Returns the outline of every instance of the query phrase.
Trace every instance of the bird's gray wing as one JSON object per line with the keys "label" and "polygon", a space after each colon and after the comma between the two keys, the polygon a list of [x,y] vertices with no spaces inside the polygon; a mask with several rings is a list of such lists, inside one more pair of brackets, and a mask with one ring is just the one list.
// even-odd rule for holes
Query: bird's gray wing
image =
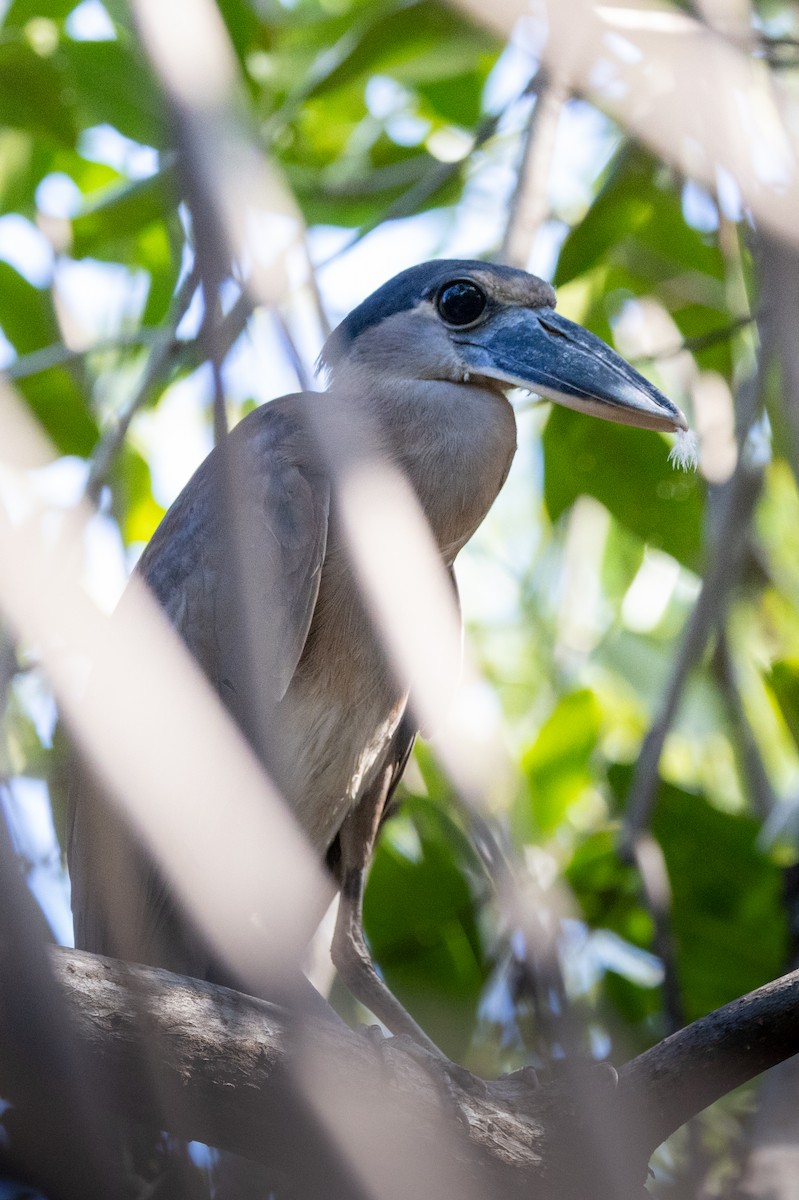
{"label": "bird's gray wing", "polygon": [[166,516],[143,555],[138,569],[198,662],[227,703],[243,690],[247,674],[257,673],[257,683],[275,703],[285,695],[303,651],[316,604],[327,541],[331,487],[302,420],[302,397],[291,395],[255,410],[236,427],[224,447],[210,454]]}
{"label": "bird's gray wing", "polygon": [[[330,488],[302,421],[302,397],[288,397],[254,411],[238,425],[226,442],[227,455],[214,451],[203,463],[163,519],[137,568],[200,666],[249,734],[239,703],[245,690],[245,668],[266,667],[269,678],[256,680],[277,703],[283,695],[301,658],[316,603],[327,540]],[[87,763],[76,760],[71,783],[68,842],[77,946],[202,977],[210,965],[209,953],[178,906],[166,881],[109,799]],[[245,597],[234,576],[239,563]],[[268,654],[259,654],[255,642],[267,645]],[[238,552],[229,551],[234,535]]]}

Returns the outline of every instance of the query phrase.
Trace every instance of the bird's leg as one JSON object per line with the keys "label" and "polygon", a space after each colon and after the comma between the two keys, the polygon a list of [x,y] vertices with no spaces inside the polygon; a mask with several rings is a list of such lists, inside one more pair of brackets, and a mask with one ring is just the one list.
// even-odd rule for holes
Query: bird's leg
{"label": "bird's leg", "polygon": [[351,994],[368,1008],[395,1036],[386,1045],[399,1046],[417,1060],[441,1090],[444,1103],[452,1106],[458,1119],[465,1123],[461,1093],[485,1095],[486,1084],[466,1069],[453,1062],[439,1049],[397,999],[377,973],[364,938],[362,919],[362,908],[366,869],[370,859],[393,780],[394,768],[391,764],[345,821],[339,833],[340,856],[336,869],[340,884],[339,908],[331,950],[334,965]]}
{"label": "bird's leg", "polygon": [[365,942],[363,930],[362,908],[366,869],[374,846],[393,772],[388,770],[375,783],[345,821],[339,833],[340,857],[338,868],[340,883],[339,907],[331,951],[333,962],[341,978],[354,997],[372,1012],[394,1035],[405,1035],[439,1059],[443,1054],[396,998],[378,974]]}

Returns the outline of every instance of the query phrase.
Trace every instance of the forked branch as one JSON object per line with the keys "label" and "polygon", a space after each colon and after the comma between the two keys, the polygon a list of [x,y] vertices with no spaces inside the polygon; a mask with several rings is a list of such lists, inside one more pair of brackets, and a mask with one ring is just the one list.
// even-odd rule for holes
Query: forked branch
{"label": "forked branch", "polygon": [[[650,1154],[663,1139],[714,1100],[799,1051],[799,971],[773,982],[679,1031],[614,1073],[587,1066],[539,1087],[525,1072],[486,1084],[388,1041],[380,1049],[334,1020],[303,1027],[283,1009],[212,985],[77,952],[57,950],[52,961],[88,1065],[110,1076],[119,1113],[147,1122],[168,1122],[172,1132],[219,1146],[305,1178],[306,1195],[314,1195],[321,1184],[309,1164],[310,1124],[333,1132],[357,1176],[378,1172],[399,1155],[413,1155],[428,1173],[452,1172],[449,1182],[472,1180],[465,1194],[585,1200],[585,1195],[639,1196]],[[350,1127],[359,1132],[348,1143],[341,1130]],[[339,1195],[328,1174],[325,1184],[329,1195]]]}

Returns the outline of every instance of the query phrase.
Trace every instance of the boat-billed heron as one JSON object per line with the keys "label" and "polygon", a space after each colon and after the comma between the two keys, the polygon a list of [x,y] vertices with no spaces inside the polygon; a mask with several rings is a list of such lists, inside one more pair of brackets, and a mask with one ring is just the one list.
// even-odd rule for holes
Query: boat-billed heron
{"label": "boat-billed heron", "polygon": [[[406,691],[398,684],[358,591],[328,471],[307,413],[343,395],[370,413],[384,453],[413,488],[447,569],[485,517],[505,481],[516,447],[516,424],[507,392],[520,386],[587,414],[654,430],[687,431],[681,411],[601,340],[555,312],[555,295],[549,284],[520,270],[469,260],[439,260],[405,270],[380,288],[341,322],[322,351],[329,392],[285,396],[252,411],[204,461],[166,515],[136,567],[194,657],[259,752],[317,853],[327,861],[341,895],[332,956],[346,984],[391,1030],[427,1040],[375,972],[360,929],[364,876],[379,825],[411,751],[416,731]],[[218,981],[226,977],[173,899],[163,878],[116,816],[81,784],[74,790],[69,849],[77,946]],[[243,621],[229,554],[232,519],[246,558],[243,576],[251,592]],[[254,680],[269,703],[245,710],[246,675],[255,665],[264,677]],[[224,473],[233,465],[235,486],[226,490]],[[259,729],[253,713],[265,714],[269,729]]]}

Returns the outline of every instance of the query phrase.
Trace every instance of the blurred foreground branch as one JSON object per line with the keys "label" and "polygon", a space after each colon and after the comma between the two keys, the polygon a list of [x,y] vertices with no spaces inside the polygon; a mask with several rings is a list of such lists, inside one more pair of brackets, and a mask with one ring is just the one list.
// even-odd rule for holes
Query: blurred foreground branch
{"label": "blurred foreground branch", "polygon": [[453,1171],[467,1169],[481,1196],[535,1196],[537,1200],[581,1200],[585,1197],[638,1197],[650,1154],[663,1139],[717,1098],[799,1051],[799,973],[788,975],[690,1025],[624,1066],[618,1074],[591,1065],[538,1088],[525,1071],[487,1083],[432,1058],[422,1062],[395,1038],[378,1047],[332,1020],[301,1028],[283,1009],[213,985],[74,951],[57,950],[53,956],[56,977],[67,1000],[78,1046],[88,1068],[101,1063],[120,1114],[147,1122],[153,1115],[143,1107],[151,1089],[139,1087],[142,1069],[156,1065],[158,1092],[179,1125],[173,1132],[243,1154],[291,1177],[303,1196],[348,1194],[310,1162],[301,1124],[286,1138],[286,1097],[296,1085],[305,1086],[323,1126],[332,1127],[342,1111],[354,1121],[373,1155],[388,1153],[375,1139],[390,1139],[393,1153],[433,1158],[443,1136],[448,1137]]}

